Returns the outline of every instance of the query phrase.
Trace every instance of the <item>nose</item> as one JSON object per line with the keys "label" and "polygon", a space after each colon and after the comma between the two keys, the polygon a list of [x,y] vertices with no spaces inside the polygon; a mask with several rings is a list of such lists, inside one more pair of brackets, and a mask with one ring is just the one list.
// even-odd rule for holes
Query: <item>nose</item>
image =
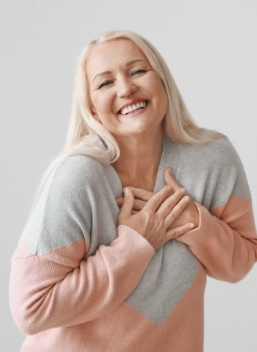
{"label": "nose", "polygon": [[136,92],[138,89],[138,88],[134,81],[133,83],[130,77],[119,77],[119,79],[117,79],[116,88],[117,86],[117,96],[120,98],[129,96]]}

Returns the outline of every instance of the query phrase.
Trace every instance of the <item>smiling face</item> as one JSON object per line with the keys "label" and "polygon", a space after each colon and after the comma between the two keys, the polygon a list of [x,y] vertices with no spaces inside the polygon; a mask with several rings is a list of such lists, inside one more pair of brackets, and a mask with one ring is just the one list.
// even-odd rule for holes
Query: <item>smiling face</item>
{"label": "smiling face", "polygon": [[158,75],[152,68],[146,57],[138,47],[131,41],[127,39],[118,39],[118,40],[96,45],[90,52],[87,62],[86,72],[93,115],[99,121],[117,138],[137,134],[148,133],[152,134],[162,130],[162,121],[167,109],[167,97],[162,83]]}

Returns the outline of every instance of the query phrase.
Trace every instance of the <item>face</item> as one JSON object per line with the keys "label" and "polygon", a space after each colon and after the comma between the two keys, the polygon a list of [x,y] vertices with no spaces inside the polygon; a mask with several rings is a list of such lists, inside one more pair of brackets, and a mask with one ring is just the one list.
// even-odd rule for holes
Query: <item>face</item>
{"label": "face", "polygon": [[167,109],[167,97],[162,83],[158,75],[153,70],[150,64],[145,56],[135,44],[129,40],[119,40],[97,45],[90,52],[87,63],[86,72],[90,95],[92,112],[95,118],[100,122],[118,139],[125,136],[151,133],[162,130],[162,121]]}

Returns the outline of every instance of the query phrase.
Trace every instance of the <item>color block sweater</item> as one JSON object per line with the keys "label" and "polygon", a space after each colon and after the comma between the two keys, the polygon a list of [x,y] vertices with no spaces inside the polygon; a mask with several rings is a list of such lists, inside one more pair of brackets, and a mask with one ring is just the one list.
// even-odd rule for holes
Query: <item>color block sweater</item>
{"label": "color block sweater", "polygon": [[185,188],[197,205],[200,216],[200,226],[175,240],[171,240],[155,252],[152,247],[139,233],[124,225],[118,226],[119,209],[115,199],[122,196],[122,187],[119,177],[111,165],[102,164],[88,157],[78,155],[66,157],[54,170],[48,179],[35,208],[25,228],[12,259],[10,287],[10,301],[12,313],[17,324],[27,335],[21,350],[25,352],[158,352],[203,352],[203,305],[206,274],[218,279],[233,282],[240,280],[247,274],[255,262],[257,253],[257,239],[250,194],[244,170],[236,152],[228,140],[221,138],[205,145],[194,145],[175,143],[164,135],[162,153],[154,192],[160,190],[165,184],[163,176],[166,167],[171,167],[175,178],[181,186]]}

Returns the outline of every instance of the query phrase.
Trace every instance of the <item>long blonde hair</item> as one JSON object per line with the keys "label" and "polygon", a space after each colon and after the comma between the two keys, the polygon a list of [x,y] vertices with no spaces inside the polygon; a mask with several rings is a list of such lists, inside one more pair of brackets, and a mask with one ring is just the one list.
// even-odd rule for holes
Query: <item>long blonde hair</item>
{"label": "long blonde hair", "polygon": [[[120,39],[124,39],[132,41],[139,47],[146,57],[154,70],[159,76],[162,82],[167,95],[168,105],[167,111],[164,118],[164,133],[174,141],[183,143],[200,144],[208,143],[221,135],[220,133],[216,132],[203,139],[199,137],[200,128],[195,124],[188,111],[169,69],[161,55],[157,50],[150,42],[139,35],[128,31],[112,31],[104,33],[98,37],[98,39],[91,42],[84,48],[78,61],[73,98],[73,104],[71,118],[64,150],[60,155],[50,166],[43,177],[42,184],[44,182],[54,166],[60,162],[63,158],[69,155],[79,154],[91,157],[103,163],[111,163],[115,161],[119,158],[120,152],[118,144],[112,134],[99,122],[93,116],[90,109],[90,100],[87,86],[86,73],[86,66],[88,55],[93,47],[100,44]],[[96,141],[102,140],[102,148]]]}

